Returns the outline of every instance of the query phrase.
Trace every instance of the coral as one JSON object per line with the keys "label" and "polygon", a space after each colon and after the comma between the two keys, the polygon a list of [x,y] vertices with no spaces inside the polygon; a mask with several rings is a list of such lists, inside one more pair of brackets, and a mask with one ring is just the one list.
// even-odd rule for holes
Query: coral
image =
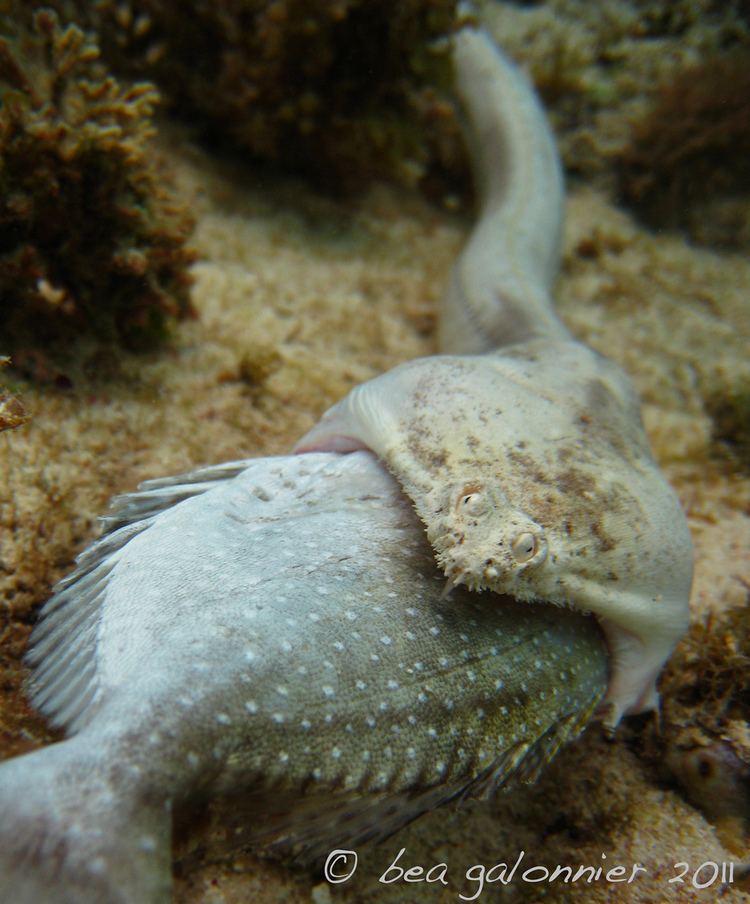
{"label": "coral", "polygon": [[[620,184],[623,197],[653,226],[685,228],[694,239],[732,247],[747,228],[742,219],[750,219],[748,200],[750,193],[750,52],[745,49],[710,59],[681,71],[658,91],[654,104],[644,117],[634,124],[632,142],[621,154],[619,161]],[[717,198],[734,200],[738,194],[746,196],[743,210],[734,207],[713,230],[706,223],[706,205]]]}
{"label": "coral", "polygon": [[196,0],[187,16],[182,3],[160,0],[57,0],[58,9],[84,19],[98,33],[104,55],[119,72],[154,80],[171,107],[211,133],[212,141],[228,138],[257,158],[309,177],[329,189],[349,190],[376,176],[395,177],[412,184],[454,178],[463,154],[452,108],[431,85],[436,82],[447,86],[449,75],[448,55],[429,46],[431,41],[449,31],[454,21],[456,0],[336,0],[327,4],[309,0],[227,0],[219,5],[211,0]]}
{"label": "coral", "polygon": [[0,5],[0,325],[7,351],[36,346],[69,347],[74,336],[87,333],[136,345],[163,337],[169,320],[190,312],[188,267],[194,256],[184,245],[192,224],[165,189],[148,143],[153,133],[149,118],[159,96],[151,84],[120,85],[97,61],[98,49],[75,24],[62,27],[55,13],[46,9],[29,14],[17,0]]}
{"label": "coral", "polygon": [[[29,416],[22,402],[0,384],[0,432],[8,429],[12,429],[20,426],[28,421]],[[10,359],[4,356],[0,356],[0,369],[8,365]]]}

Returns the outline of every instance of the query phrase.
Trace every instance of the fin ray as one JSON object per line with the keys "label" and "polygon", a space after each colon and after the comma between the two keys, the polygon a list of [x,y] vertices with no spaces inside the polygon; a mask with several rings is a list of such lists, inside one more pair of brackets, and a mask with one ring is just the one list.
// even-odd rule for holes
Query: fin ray
{"label": "fin ray", "polygon": [[29,694],[34,704],[56,724],[71,732],[79,730],[91,716],[91,703],[98,696],[96,636],[109,582],[121,552],[131,540],[150,527],[159,515],[184,500],[204,493],[223,481],[234,478],[251,465],[254,460],[246,459],[198,469],[184,474],[146,481],[133,493],[115,497],[110,504],[110,512],[101,519],[104,533],[77,557],[75,569],[57,584],[51,597],[42,608],[39,620],[32,633],[26,660],[33,670],[28,686]]}
{"label": "fin ray", "polygon": [[237,476],[259,459],[242,459],[199,468],[182,474],[147,480],[141,483],[133,493],[119,495],[112,498],[108,512],[100,518],[104,526],[106,535],[131,525],[135,525],[143,519],[155,516],[184,500],[202,494],[220,484]]}

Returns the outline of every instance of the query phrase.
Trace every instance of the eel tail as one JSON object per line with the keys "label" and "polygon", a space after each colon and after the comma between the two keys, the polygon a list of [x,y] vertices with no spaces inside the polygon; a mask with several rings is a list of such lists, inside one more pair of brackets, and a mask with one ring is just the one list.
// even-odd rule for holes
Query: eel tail
{"label": "eel tail", "polygon": [[535,338],[569,340],[569,333],[555,312],[552,291],[560,267],[564,198],[563,176],[555,139],[543,107],[530,82],[499,49],[485,30],[466,26],[453,38],[454,89],[459,102],[479,207],[477,222],[453,269],[441,306],[439,322],[439,350],[455,354],[480,353]]}

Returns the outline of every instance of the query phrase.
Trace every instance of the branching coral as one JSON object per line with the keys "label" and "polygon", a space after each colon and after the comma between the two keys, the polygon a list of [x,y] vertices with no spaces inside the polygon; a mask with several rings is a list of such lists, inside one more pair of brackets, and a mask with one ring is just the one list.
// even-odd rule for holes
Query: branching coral
{"label": "branching coral", "polygon": [[378,174],[418,183],[456,172],[463,159],[458,132],[449,104],[430,85],[449,78],[447,55],[430,48],[431,40],[448,32],[454,21],[456,0],[336,0],[327,4],[309,0],[228,0],[220,4],[207,0],[195,0],[187,16],[183,3],[154,0],[56,0],[59,9],[78,16],[98,33],[104,55],[119,72],[155,80],[168,103],[219,138],[228,137],[256,157],[308,176],[330,188],[350,188]]}
{"label": "branching coral", "polygon": [[14,1],[0,6],[0,297],[0,326],[7,351],[45,343],[69,344],[71,337],[83,331],[135,345],[162,337],[169,319],[189,312],[187,268],[194,258],[184,244],[191,227],[188,217],[174,204],[153,164],[148,144],[152,131],[149,118],[159,96],[153,86],[144,83],[126,87],[107,74],[97,62],[98,49],[75,24],[62,27],[53,11],[41,10],[29,18]]}
{"label": "branching coral", "polygon": [[[750,237],[747,209],[750,192],[750,52],[744,50],[716,58],[682,71],[673,81],[660,89],[653,107],[643,119],[635,124],[632,143],[623,153],[619,161],[621,186],[624,197],[651,225],[686,228],[694,238],[731,246],[737,244],[746,231]],[[734,207],[712,231],[706,224],[705,205],[719,199],[732,203],[738,194],[745,196],[742,209]]]}

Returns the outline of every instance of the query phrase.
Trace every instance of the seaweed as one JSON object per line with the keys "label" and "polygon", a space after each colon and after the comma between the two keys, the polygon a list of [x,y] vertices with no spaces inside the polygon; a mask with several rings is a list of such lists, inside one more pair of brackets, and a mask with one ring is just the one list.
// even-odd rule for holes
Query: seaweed
{"label": "seaweed", "polygon": [[100,65],[98,48],[75,23],[63,27],[54,11],[44,9],[30,13],[17,1],[0,3],[0,312],[0,325],[6,352],[37,348],[68,350],[78,335],[87,334],[132,346],[148,345],[166,336],[169,322],[190,312],[188,267],[195,257],[185,243],[193,224],[165,187],[149,142],[154,134],[150,117],[159,97],[151,83],[122,85]]}
{"label": "seaweed", "polygon": [[[681,70],[673,80],[659,89],[652,107],[640,121],[634,123],[631,143],[617,160],[622,197],[650,226],[684,229],[693,239],[735,248],[747,230],[747,199],[750,192],[750,50],[740,49]],[[730,216],[712,226],[707,221],[706,210],[717,213],[716,198],[726,202]],[[743,210],[733,205],[738,195],[743,196]]]}
{"label": "seaweed", "polygon": [[158,0],[57,0],[58,8],[82,18],[98,34],[104,56],[118,72],[155,81],[170,108],[186,117],[216,144],[228,143],[259,160],[308,178],[321,187],[341,193],[355,191],[377,176],[412,184],[465,184],[463,146],[452,109],[435,85],[448,87],[451,68],[445,46],[439,50],[433,41],[449,32],[455,23],[456,0],[336,0],[327,4],[309,0],[231,0],[196,0],[187,16],[182,3]]}

